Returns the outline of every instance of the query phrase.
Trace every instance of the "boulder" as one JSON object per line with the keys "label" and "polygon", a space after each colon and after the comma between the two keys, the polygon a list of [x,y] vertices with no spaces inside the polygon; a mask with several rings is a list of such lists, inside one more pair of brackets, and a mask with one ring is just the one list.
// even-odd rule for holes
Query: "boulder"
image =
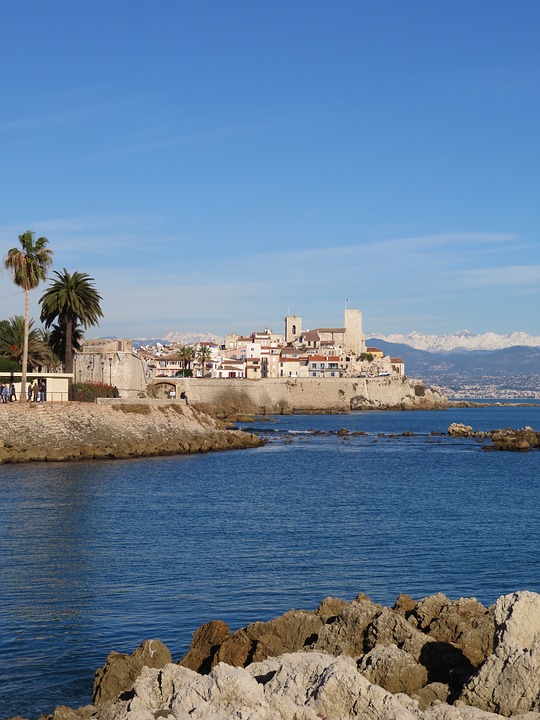
{"label": "boulder", "polygon": [[452,437],[473,437],[473,427],[460,423],[452,423],[448,428],[448,434]]}
{"label": "boulder", "polygon": [[493,640],[494,628],[493,609],[486,608],[474,598],[462,598],[451,602],[445,595],[440,593],[420,600],[414,607],[406,612],[406,616],[409,622],[423,632],[427,633],[437,641],[451,643],[460,649],[473,666],[478,667],[493,650]]}
{"label": "boulder", "polygon": [[461,695],[461,701],[487,711],[499,713],[507,717],[532,711],[540,712],[540,642],[527,649],[510,649],[504,645],[500,645],[466,686]]}
{"label": "boulder", "polygon": [[518,647],[529,649],[540,640],[540,594],[528,591],[520,591],[500,597],[495,604],[494,613],[495,632],[494,637],[495,646],[502,644],[512,644]]}
{"label": "boulder", "polygon": [[381,605],[374,603],[364,594],[359,594],[352,603],[345,605],[337,617],[332,617],[320,628],[317,639],[310,645],[311,649],[337,656],[343,653],[353,658],[359,658],[365,653],[364,642],[366,629],[376,615],[383,609]]}
{"label": "boulder", "polygon": [[93,690],[93,701],[96,706],[112,701],[120,695],[132,689],[133,683],[140,673],[143,667],[160,668],[171,662],[171,654],[167,647],[160,641],[156,639],[145,640],[131,655],[113,652],[109,654],[103,667],[98,669],[95,674]]}
{"label": "boulder", "polygon": [[200,673],[207,673],[210,671],[214,657],[219,648],[231,635],[230,629],[225,622],[218,620],[212,620],[198,628],[193,635],[189,651],[181,660],[180,664],[185,667]]}
{"label": "boulder", "polygon": [[401,615],[387,608],[383,608],[374,618],[372,622],[366,629],[364,646],[366,651],[382,645],[387,646],[393,644],[410,655],[418,663],[424,666],[427,672],[427,681],[447,684],[455,691],[460,691],[463,685],[470,677],[473,671],[473,666],[464,654],[461,649],[448,642],[440,641],[431,635],[416,628]]}
{"label": "boulder", "polygon": [[400,615],[389,608],[384,608],[375,615],[372,621],[366,629],[364,647],[366,653],[379,645],[387,646],[393,644],[411,655],[415,660],[419,660],[424,645],[433,639],[415,628]]}
{"label": "boulder", "polygon": [[324,623],[335,620],[349,603],[339,598],[326,597],[320,603],[315,612]]}
{"label": "boulder", "polygon": [[527,591],[523,591],[500,597],[496,602],[494,612],[495,622],[494,653],[490,655],[473,678],[466,685],[461,696],[463,702],[488,711],[500,713],[507,716],[540,711],[540,595]]}
{"label": "boulder", "polygon": [[373,683],[392,693],[406,693],[411,695],[426,685],[428,677],[426,668],[415,661],[413,656],[392,644],[387,646],[376,646],[359,661],[358,668],[361,674]]}

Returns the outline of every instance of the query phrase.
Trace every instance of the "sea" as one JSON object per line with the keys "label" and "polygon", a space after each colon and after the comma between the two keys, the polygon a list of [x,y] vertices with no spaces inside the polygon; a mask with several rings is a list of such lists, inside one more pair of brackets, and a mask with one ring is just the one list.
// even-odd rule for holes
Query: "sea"
{"label": "sea", "polygon": [[445,433],[452,422],[462,422],[478,430],[529,426],[540,431],[539,402],[525,406],[500,405],[432,411],[394,412],[357,412],[345,415],[300,415],[269,417],[242,426],[266,438],[261,448],[195,455],[131,460],[0,465],[0,719],[18,715],[33,719],[61,704],[77,707],[90,703],[94,674],[112,650],[129,654],[147,638],[161,638],[177,661],[187,652],[195,628],[212,619],[225,620],[233,631],[255,620],[267,620],[294,608],[314,609],[326,595],[351,601],[359,592],[390,607],[401,592],[418,599],[441,591],[450,598],[475,597],[488,606],[500,595],[522,589],[540,592],[540,451],[521,453],[489,451],[482,440],[449,438]]}

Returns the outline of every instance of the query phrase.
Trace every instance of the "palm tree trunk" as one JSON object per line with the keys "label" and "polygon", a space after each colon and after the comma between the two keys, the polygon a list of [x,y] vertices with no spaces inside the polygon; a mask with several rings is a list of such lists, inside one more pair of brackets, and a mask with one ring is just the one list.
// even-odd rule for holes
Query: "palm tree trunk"
{"label": "palm tree trunk", "polygon": [[25,312],[24,333],[23,354],[22,363],[21,386],[20,401],[24,403],[27,399],[26,391],[27,379],[28,350],[29,338],[29,289],[25,289]]}
{"label": "palm tree trunk", "polygon": [[65,372],[69,374],[73,373],[73,346],[72,342],[73,324],[73,320],[69,312],[66,316],[66,324],[65,331],[66,335],[65,342]]}

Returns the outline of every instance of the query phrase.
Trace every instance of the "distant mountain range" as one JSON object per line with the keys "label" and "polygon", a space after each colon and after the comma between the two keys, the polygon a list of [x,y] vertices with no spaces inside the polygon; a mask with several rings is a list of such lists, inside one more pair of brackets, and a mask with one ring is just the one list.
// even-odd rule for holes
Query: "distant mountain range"
{"label": "distant mountain range", "polygon": [[190,332],[180,333],[171,331],[158,338],[137,338],[133,340],[134,347],[139,347],[143,345],[155,345],[158,343],[165,345],[176,343],[184,345],[194,345],[203,342],[215,342],[220,345],[224,342],[224,337],[208,332]]}
{"label": "distant mountain range", "polygon": [[[391,343],[381,337],[373,337],[366,340],[366,345],[380,348],[385,354],[403,359],[407,376],[422,379],[428,384],[440,386],[451,398],[499,398],[503,399],[532,398],[540,398],[540,347],[515,346],[492,350],[467,350],[454,348],[440,352],[428,351],[416,348],[404,343]],[[446,347],[452,347],[449,342]]]}
{"label": "distant mountain range", "polygon": [[416,349],[433,352],[472,351],[484,350],[489,351],[518,346],[540,347],[540,337],[532,336],[522,332],[514,332],[508,335],[499,335],[492,332],[481,334],[474,334],[465,330],[448,335],[427,335],[414,331],[408,334],[393,334],[387,335],[375,333],[371,335],[389,343],[404,344]]}

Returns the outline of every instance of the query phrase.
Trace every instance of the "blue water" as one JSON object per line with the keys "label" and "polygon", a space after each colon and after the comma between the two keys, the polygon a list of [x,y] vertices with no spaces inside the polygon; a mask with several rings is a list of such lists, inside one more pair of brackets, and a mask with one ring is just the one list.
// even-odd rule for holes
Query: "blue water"
{"label": "blue water", "polygon": [[[497,407],[409,413],[356,413],[344,416],[282,416],[252,425],[270,440],[264,448],[213,454],[110,462],[0,466],[0,718],[18,714],[34,718],[60,704],[79,706],[90,702],[93,675],[111,650],[130,653],[148,636],[163,639],[178,661],[188,648],[193,631],[202,623],[218,617],[235,629],[253,621],[272,618],[294,607],[313,609],[326,594],[350,600],[361,591],[376,601],[392,605],[400,591],[417,598],[440,591],[451,597],[474,596],[489,605],[501,594],[524,588],[540,592],[540,451],[521,454],[484,451],[481,441],[436,436],[456,420],[481,430],[530,425],[540,430],[540,407]],[[368,434],[341,439],[335,432],[344,427]]]}

